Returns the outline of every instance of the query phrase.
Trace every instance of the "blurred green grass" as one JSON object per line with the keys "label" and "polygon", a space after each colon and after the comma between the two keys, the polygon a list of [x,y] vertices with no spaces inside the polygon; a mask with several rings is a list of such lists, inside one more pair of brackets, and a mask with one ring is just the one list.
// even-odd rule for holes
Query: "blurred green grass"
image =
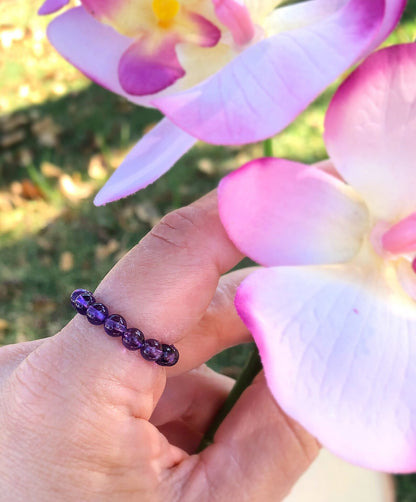
{"label": "blurred green grass", "polygon": [[[199,143],[163,177],[146,189],[124,200],[99,208],[93,207],[92,198],[125,153],[160,117],[157,111],[136,107],[91,83],[59,57],[49,46],[44,36],[47,19],[36,17],[32,1],[16,0],[12,10],[8,0],[0,4],[0,167],[0,342],[4,344],[53,335],[73,316],[67,301],[67,294],[77,287],[93,288],[118,259],[145,234],[162,215],[193,200],[215,188],[220,178],[228,172],[262,153],[262,145],[248,145],[242,148],[216,147]],[[310,163],[326,158],[326,153],[322,138],[324,113],[336,86],[334,85],[320,97],[289,127],[273,140],[274,155]],[[243,364],[246,356],[246,347],[237,347],[219,355],[210,362],[213,367],[235,376]],[[390,38],[388,44],[414,41],[416,34],[416,2],[411,1],[400,26]],[[397,477],[398,502],[416,502],[416,478],[412,476]]]}

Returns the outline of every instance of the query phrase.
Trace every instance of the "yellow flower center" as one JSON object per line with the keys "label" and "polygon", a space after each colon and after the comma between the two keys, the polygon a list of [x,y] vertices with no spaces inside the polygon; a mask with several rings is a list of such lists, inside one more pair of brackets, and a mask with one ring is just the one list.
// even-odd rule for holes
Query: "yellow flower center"
{"label": "yellow flower center", "polygon": [[152,0],[152,8],[158,20],[158,24],[163,28],[168,28],[178,13],[180,8],[180,3],[176,0]]}

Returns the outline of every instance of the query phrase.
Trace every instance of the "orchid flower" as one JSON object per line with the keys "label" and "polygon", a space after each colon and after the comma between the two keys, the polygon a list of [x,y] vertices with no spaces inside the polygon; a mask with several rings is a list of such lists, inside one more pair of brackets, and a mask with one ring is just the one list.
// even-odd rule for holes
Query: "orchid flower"
{"label": "orchid flower", "polygon": [[[271,137],[283,128],[338,76],[350,66],[379,45],[394,28],[405,6],[406,0],[311,0],[284,6],[281,0],[81,0],[82,6],[70,9],[55,18],[48,27],[48,38],[61,54],[95,82],[139,105],[156,107],[167,116],[136,145],[97,196],[95,202],[99,205],[129,195],[153,182],[171,167],[198,139],[215,144],[243,144]],[[69,0],[46,0],[40,10],[41,15],[55,12],[67,4]]]}
{"label": "orchid flower", "polygon": [[219,186],[220,215],[230,237],[243,252],[266,267],[248,277],[237,292],[236,308],[257,341],[270,390],[281,407],[315,436],[324,446],[353,463],[378,470],[406,472],[416,471],[416,101],[416,43],[386,48],[370,56],[337,90],[326,115],[324,136],[332,168],[328,170],[280,159],[266,158],[253,161],[225,178]]}

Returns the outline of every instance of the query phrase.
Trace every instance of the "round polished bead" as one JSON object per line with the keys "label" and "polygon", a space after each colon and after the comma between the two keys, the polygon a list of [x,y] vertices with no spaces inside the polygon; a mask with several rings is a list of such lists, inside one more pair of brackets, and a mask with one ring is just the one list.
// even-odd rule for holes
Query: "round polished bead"
{"label": "round polished bead", "polygon": [[118,314],[112,314],[106,318],[104,325],[104,329],[108,335],[115,337],[122,336],[126,330],[127,324],[124,318]]}
{"label": "round polished bead", "polygon": [[86,312],[87,318],[90,323],[94,325],[100,325],[104,323],[108,315],[108,309],[104,304],[100,303],[93,303],[88,307]]}
{"label": "round polished bead", "polygon": [[87,311],[87,310],[90,305],[95,303],[95,299],[91,292],[86,291],[85,293],[82,293],[78,295],[74,301],[74,305],[77,312],[83,315],[86,315]]}
{"label": "round polished bead", "polygon": [[171,366],[175,365],[178,361],[179,357],[179,353],[177,349],[173,345],[161,344],[162,354],[160,358],[156,361],[158,365],[165,366]]}
{"label": "round polished bead", "polygon": [[83,293],[87,293],[91,294],[88,290],[84,289],[77,289],[73,291],[70,298],[71,304],[74,308],[76,308],[75,303],[76,298],[81,294]]}
{"label": "round polished bead", "polygon": [[161,346],[161,345],[157,340],[153,339],[150,339],[146,340],[144,345],[141,349],[141,354],[143,358],[149,361],[156,361],[162,356],[163,352]]}
{"label": "round polished bead", "polygon": [[130,350],[138,350],[143,347],[145,343],[145,339],[143,333],[139,329],[135,328],[130,328],[125,331],[122,336],[122,342],[125,347]]}

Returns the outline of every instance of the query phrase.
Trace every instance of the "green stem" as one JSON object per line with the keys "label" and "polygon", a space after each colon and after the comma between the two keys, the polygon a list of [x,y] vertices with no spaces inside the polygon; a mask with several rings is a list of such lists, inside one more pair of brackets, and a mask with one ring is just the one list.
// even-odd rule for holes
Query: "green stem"
{"label": "green stem", "polygon": [[254,346],[246,365],[233,387],[229,395],[210,425],[205,434],[198,448],[198,453],[214,442],[214,437],[217,430],[225,418],[229,413],[245,389],[251,384],[255,377],[261,370],[262,366],[257,347],[253,344]]}
{"label": "green stem", "polygon": [[273,157],[273,143],[272,138],[269,138],[263,141],[263,153],[264,157]]}

